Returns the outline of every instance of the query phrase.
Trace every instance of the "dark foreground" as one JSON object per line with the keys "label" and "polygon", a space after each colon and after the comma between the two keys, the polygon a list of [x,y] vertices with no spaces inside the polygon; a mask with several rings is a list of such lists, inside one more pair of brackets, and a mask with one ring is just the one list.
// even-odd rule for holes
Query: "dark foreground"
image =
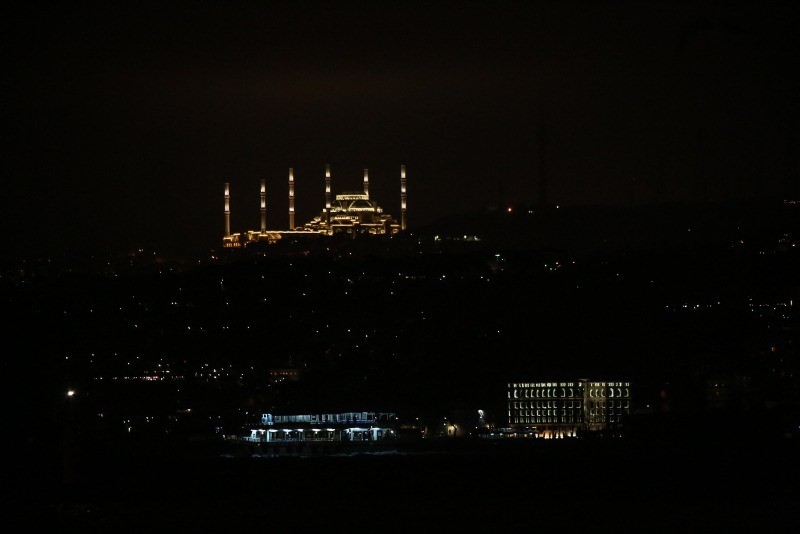
{"label": "dark foreground", "polygon": [[618,439],[602,441],[438,443],[408,448],[364,449],[362,453],[334,456],[258,458],[248,454],[255,449],[213,449],[204,444],[167,448],[161,456],[121,448],[100,448],[75,463],[65,484],[63,465],[50,461],[52,472],[45,470],[46,457],[15,484],[9,520],[23,520],[22,527],[41,526],[71,531],[250,531],[269,532],[276,528],[298,531],[487,531],[597,528],[630,531],[764,531],[779,527],[794,532],[800,525],[800,484],[797,439],[759,441],[755,439],[731,443],[706,440],[654,443]]}

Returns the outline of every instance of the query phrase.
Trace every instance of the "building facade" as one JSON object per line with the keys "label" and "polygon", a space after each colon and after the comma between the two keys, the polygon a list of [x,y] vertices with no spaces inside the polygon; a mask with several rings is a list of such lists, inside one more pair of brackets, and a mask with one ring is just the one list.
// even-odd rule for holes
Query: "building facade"
{"label": "building facade", "polygon": [[268,413],[262,414],[259,427],[250,429],[250,436],[243,438],[247,441],[268,443],[277,442],[308,442],[321,441],[336,442],[340,441],[351,442],[369,442],[389,440],[396,437],[397,418],[394,412],[344,412],[338,413],[279,415]]}
{"label": "building facade", "polygon": [[524,382],[508,384],[508,414],[509,426],[519,435],[549,439],[576,437],[587,432],[594,432],[619,429],[627,416],[631,414],[631,387],[629,382],[612,382],[581,379],[573,381],[545,382]]}
{"label": "building facade", "polygon": [[351,234],[391,235],[400,231],[400,226],[390,215],[385,213],[366,193],[346,193],[335,195],[335,201],[318,216],[314,218],[303,226],[304,230],[330,235],[346,233]]}

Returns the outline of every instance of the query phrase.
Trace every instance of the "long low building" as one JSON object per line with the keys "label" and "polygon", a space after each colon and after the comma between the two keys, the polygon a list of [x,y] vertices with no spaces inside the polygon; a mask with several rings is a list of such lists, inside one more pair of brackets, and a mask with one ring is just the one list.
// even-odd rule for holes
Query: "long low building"
{"label": "long low building", "polygon": [[508,384],[508,414],[509,426],[521,435],[549,439],[571,437],[576,437],[585,432],[591,432],[618,429],[631,411],[631,382],[612,381],[597,381],[586,379],[580,379],[573,381],[545,382],[524,382]]}
{"label": "long low building", "polygon": [[392,412],[344,412],[338,413],[279,415],[268,413],[262,414],[260,424],[257,428],[251,429],[249,437],[244,437],[246,441],[267,443],[280,442],[344,441],[356,442],[379,441],[396,438],[397,416]]}

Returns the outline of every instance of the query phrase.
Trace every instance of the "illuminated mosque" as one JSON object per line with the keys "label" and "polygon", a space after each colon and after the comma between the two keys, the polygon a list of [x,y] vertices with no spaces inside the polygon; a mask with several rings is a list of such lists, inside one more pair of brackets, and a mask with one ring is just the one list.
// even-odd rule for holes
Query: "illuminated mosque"
{"label": "illuminated mosque", "polygon": [[340,234],[392,235],[406,229],[406,169],[404,164],[400,168],[401,218],[399,223],[389,214],[385,213],[381,207],[369,197],[369,182],[368,169],[364,169],[363,180],[363,192],[346,192],[331,198],[331,178],[330,165],[325,165],[325,206],[321,213],[310,221],[300,226],[295,226],[294,185],[294,177],[293,168],[289,169],[288,183],[289,187],[288,206],[289,230],[268,230],[266,226],[266,180],[261,180],[261,202],[260,206],[261,222],[261,230],[249,230],[243,233],[231,233],[230,224],[230,190],[229,183],[225,183],[225,233],[223,239],[223,247],[230,248],[243,247],[250,243],[261,242],[274,243],[286,237],[315,236],[329,236]]}

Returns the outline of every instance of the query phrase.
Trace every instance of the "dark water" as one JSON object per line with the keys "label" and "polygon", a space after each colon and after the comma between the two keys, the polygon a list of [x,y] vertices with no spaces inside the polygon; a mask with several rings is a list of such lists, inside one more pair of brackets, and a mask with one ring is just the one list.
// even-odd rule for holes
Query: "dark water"
{"label": "dark water", "polygon": [[187,445],[157,456],[119,449],[93,451],[78,461],[67,485],[56,464],[53,473],[33,470],[19,484],[10,500],[12,517],[30,525],[73,531],[207,531],[240,530],[272,532],[275,527],[295,532],[332,531],[487,530],[493,532],[511,529],[531,531],[547,528],[641,531],[735,531],[796,530],[800,525],[800,477],[798,440],[754,441],[737,443],[693,442],[687,439],[666,444],[633,442],[622,440],[596,441],[466,443],[382,450],[336,456],[248,457],[250,449],[237,449],[231,458]]}

